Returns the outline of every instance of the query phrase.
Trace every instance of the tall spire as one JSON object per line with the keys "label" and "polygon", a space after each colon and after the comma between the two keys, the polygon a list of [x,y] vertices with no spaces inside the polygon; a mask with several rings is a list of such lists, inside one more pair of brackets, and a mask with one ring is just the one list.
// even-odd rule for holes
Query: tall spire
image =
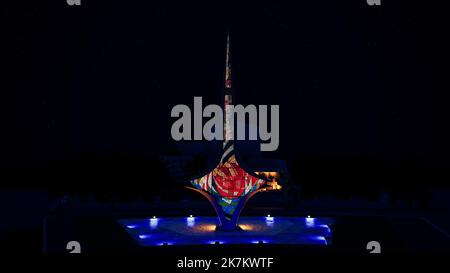
{"label": "tall spire", "polygon": [[229,32],[227,38],[226,50],[225,75],[225,88],[224,107],[225,111],[224,122],[224,133],[223,152],[221,160],[222,163],[225,163],[230,157],[234,155],[234,145],[233,141],[234,137],[234,125],[232,121],[233,117],[233,112],[231,108],[233,104],[232,97],[232,86],[231,63],[230,38]]}
{"label": "tall spire", "polygon": [[230,37],[229,32],[227,36],[226,53],[226,61],[225,80],[225,87],[227,92],[229,90],[231,94],[231,87],[232,83],[231,78],[231,61],[230,42]]}
{"label": "tall spire", "polygon": [[234,134],[232,90],[231,58],[230,41],[230,37],[228,33],[226,47],[224,105],[224,131],[223,152],[221,160],[217,167],[205,176],[192,180],[191,184],[196,188],[192,188],[208,198],[218,215],[219,221],[219,228],[226,230],[232,230],[239,229],[237,222],[241,211],[248,199],[258,192],[265,190],[266,181],[247,172],[240,167],[236,158],[234,148]]}

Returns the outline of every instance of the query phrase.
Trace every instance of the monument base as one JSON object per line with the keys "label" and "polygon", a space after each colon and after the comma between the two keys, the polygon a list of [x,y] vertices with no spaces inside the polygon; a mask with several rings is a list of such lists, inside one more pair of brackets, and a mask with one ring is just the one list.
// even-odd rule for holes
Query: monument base
{"label": "monument base", "polygon": [[217,225],[215,230],[218,231],[229,231],[231,232],[242,231],[244,230],[240,227],[236,225]]}

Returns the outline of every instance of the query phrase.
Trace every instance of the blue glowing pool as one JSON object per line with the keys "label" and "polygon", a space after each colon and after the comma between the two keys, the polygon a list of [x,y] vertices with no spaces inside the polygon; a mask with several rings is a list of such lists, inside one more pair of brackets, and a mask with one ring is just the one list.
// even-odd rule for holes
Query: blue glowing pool
{"label": "blue glowing pool", "polygon": [[160,218],[154,217],[146,219],[123,219],[118,221],[130,236],[142,246],[185,245],[228,244],[278,244],[301,245],[321,245],[325,246],[331,244],[332,234],[330,227],[333,223],[333,219],[329,218],[295,217],[273,217],[269,215],[265,217],[242,217],[238,220],[241,231],[216,231],[217,217],[196,217],[192,216],[181,218]]}

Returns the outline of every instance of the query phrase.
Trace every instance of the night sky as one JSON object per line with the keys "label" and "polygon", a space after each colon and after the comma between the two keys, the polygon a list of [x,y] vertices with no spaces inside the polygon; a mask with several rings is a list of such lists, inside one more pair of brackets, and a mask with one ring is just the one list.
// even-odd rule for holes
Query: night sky
{"label": "night sky", "polygon": [[[221,104],[223,84],[226,34],[230,32],[236,102],[240,104],[280,104],[280,149],[266,156],[290,160],[302,156],[333,158],[362,157],[393,164],[406,160],[413,160],[415,165],[439,171],[448,171],[450,151],[448,121],[450,117],[448,75],[447,13],[445,9],[425,1],[383,1],[380,7],[368,6],[365,0],[341,1],[302,1],[297,4],[283,5],[268,1],[244,5],[224,0],[221,4],[165,3],[153,4],[149,1],[82,1],[81,7],[69,6],[62,1],[15,1],[1,8],[2,44],[1,111],[0,167],[3,176],[15,170],[19,174],[47,168],[53,162],[68,160],[78,154],[119,154],[133,156],[146,156],[170,153],[176,144],[170,136],[171,123],[170,112],[175,104],[193,105],[193,96],[202,96],[204,104]],[[204,142],[206,149],[220,150],[220,142]]]}

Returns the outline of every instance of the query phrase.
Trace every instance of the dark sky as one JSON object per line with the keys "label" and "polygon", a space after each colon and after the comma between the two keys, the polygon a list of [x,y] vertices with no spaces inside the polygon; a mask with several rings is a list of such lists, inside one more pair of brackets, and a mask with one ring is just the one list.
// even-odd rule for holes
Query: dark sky
{"label": "dark sky", "polygon": [[[152,4],[148,1],[82,1],[81,7],[70,7],[62,1],[19,1],[1,9],[2,42],[1,120],[0,165],[2,169],[30,169],[44,167],[49,161],[62,160],[80,153],[147,155],[165,153],[175,144],[170,135],[171,124],[170,111],[175,104],[193,104],[193,96],[202,96],[205,103],[221,103],[226,33],[230,30],[232,43],[234,83],[239,104],[279,104],[281,120],[280,149],[268,156],[291,159],[299,154],[321,156],[364,156],[393,161],[412,156],[431,166],[445,168],[450,162],[448,155],[450,151],[448,121],[450,117],[448,75],[447,15],[444,8],[425,1],[382,1],[382,7],[368,6],[365,1],[302,1],[297,4],[282,5],[267,1],[244,5],[226,1],[216,5],[167,3]],[[204,143],[213,149],[220,143]]]}

